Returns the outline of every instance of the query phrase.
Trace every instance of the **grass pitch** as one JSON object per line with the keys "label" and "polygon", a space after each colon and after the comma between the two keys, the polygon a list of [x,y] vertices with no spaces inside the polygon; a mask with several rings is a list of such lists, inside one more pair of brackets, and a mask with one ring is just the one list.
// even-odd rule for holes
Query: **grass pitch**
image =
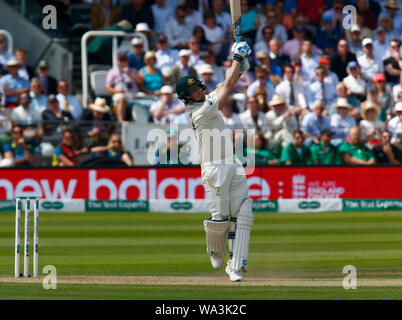
{"label": "grass pitch", "polygon": [[[59,281],[57,290],[43,290],[41,280],[30,279],[31,283],[23,283],[24,279],[12,280],[14,267],[14,213],[0,213],[0,299],[260,299],[402,299],[402,212],[383,212],[354,212],[286,214],[280,213],[256,213],[254,227],[251,234],[249,270],[243,283],[230,283],[222,270],[212,270],[205,249],[205,236],[201,222],[210,216],[206,214],[108,213],[41,213],[39,229],[39,263],[40,271],[46,265],[55,265]],[[357,290],[345,290],[342,286],[344,275],[342,271],[345,265],[354,265],[357,270]],[[73,280],[80,275],[79,281]]]}

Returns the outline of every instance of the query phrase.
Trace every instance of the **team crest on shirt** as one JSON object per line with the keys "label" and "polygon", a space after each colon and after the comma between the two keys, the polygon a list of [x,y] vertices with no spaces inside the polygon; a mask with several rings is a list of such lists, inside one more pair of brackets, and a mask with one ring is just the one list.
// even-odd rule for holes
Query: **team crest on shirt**
{"label": "team crest on shirt", "polygon": [[187,80],[187,84],[190,86],[194,84],[195,82],[196,81],[192,78],[191,78]]}
{"label": "team crest on shirt", "polygon": [[210,105],[214,104],[210,101],[208,101],[208,104]]}

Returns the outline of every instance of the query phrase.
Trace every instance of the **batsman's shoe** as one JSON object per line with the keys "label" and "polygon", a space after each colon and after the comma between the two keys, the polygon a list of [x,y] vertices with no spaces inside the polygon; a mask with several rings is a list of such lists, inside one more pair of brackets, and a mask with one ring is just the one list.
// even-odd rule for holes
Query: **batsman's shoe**
{"label": "batsman's shoe", "polygon": [[224,259],[220,257],[218,257],[211,255],[210,258],[212,266],[215,269],[219,269],[223,265]]}
{"label": "batsman's shoe", "polygon": [[227,265],[225,269],[225,271],[229,277],[230,279],[230,281],[235,282],[241,281],[243,280],[243,276],[241,272],[242,271],[237,272],[233,270],[231,262],[231,260],[228,260]]}

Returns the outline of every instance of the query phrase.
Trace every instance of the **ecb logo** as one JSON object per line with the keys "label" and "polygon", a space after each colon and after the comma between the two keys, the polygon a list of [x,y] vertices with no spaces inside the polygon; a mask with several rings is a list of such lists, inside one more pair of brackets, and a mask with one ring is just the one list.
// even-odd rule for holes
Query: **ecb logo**
{"label": "ecb logo", "polygon": [[46,30],[48,30],[53,29],[53,30],[57,29],[57,11],[54,5],[47,5],[43,7],[42,12],[42,13],[47,15],[42,19],[42,27]]}

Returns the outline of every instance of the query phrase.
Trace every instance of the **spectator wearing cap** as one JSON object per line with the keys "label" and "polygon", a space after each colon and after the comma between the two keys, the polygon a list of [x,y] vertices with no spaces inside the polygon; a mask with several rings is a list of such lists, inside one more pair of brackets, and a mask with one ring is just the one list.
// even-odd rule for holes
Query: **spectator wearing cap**
{"label": "spectator wearing cap", "polygon": [[394,103],[391,90],[386,84],[385,79],[385,77],[383,73],[379,73],[374,76],[374,81],[373,85],[377,88],[376,97],[377,101],[380,108],[380,112],[379,117],[382,121],[385,121],[390,119],[392,107]]}
{"label": "spectator wearing cap", "polygon": [[160,90],[163,85],[163,77],[160,69],[156,68],[157,59],[154,51],[148,51],[144,57],[145,66],[139,70],[140,84],[141,91],[146,92],[144,93],[160,96]]}
{"label": "spectator wearing cap", "polygon": [[305,144],[310,147],[313,143],[317,144],[319,141],[320,132],[325,129],[331,129],[330,118],[324,114],[325,108],[322,101],[317,101],[313,103],[312,111],[304,116],[301,122],[301,126],[300,128],[303,132],[306,139]]}
{"label": "spectator wearing cap", "polygon": [[231,130],[234,134],[236,129],[243,129],[243,125],[241,120],[238,114],[234,112],[233,111],[233,105],[234,101],[233,99],[229,97],[220,107],[220,113],[227,128]]}
{"label": "spectator wearing cap", "polygon": [[364,80],[361,75],[360,69],[356,61],[352,61],[348,63],[347,67],[347,71],[349,75],[343,79],[343,80],[349,91],[350,89],[351,94],[358,98],[361,102],[365,100],[366,90],[366,84]]}
{"label": "spectator wearing cap", "polygon": [[73,167],[78,161],[78,156],[82,154],[87,154],[89,150],[85,147],[78,149],[76,145],[75,140],[74,132],[68,129],[63,131],[62,137],[61,144],[55,148],[52,162],[52,166],[57,167]]}
{"label": "spectator wearing cap", "polygon": [[225,41],[225,33],[223,29],[219,26],[216,24],[216,20],[215,15],[213,10],[207,10],[204,14],[204,23],[201,25],[204,30],[206,39],[212,46],[215,54],[218,54],[222,46],[222,45]]}
{"label": "spectator wearing cap", "polygon": [[365,81],[372,83],[375,75],[383,71],[383,67],[382,62],[373,55],[373,42],[371,38],[366,38],[362,40],[363,54],[357,57],[358,62],[361,69],[362,76]]}
{"label": "spectator wearing cap", "polygon": [[[205,64],[210,65],[213,69],[213,74],[212,81],[216,82],[217,83],[223,83],[225,79],[225,73],[222,67],[216,65],[216,57],[211,49],[206,51],[202,51],[200,55],[202,60]],[[200,68],[196,68],[198,74],[200,73],[198,72]]]}
{"label": "spectator wearing cap", "polygon": [[[360,30],[360,37],[361,39],[368,38],[375,38],[371,29],[364,25],[364,18],[362,13],[360,12],[356,12],[356,25],[359,26]],[[351,37],[350,36],[351,28],[343,30],[345,31],[345,35],[347,40],[350,40]]]}
{"label": "spectator wearing cap", "polygon": [[366,147],[361,141],[361,130],[359,126],[351,126],[349,130],[350,141],[342,143],[338,150],[338,153],[343,164],[354,165],[354,164],[361,165],[373,165],[376,163],[375,158],[373,151]]}
{"label": "spectator wearing cap", "polygon": [[66,111],[70,111],[73,116],[76,120],[80,120],[83,112],[83,109],[81,104],[75,96],[69,93],[69,84],[64,80],[60,80],[58,83],[58,92],[57,97],[61,109]]}
{"label": "spectator wearing cap", "polygon": [[313,53],[312,46],[313,45],[311,41],[307,40],[303,40],[301,47],[301,51],[302,53],[300,57],[301,61],[302,61],[303,69],[304,70],[308,73],[310,78],[310,82],[314,82],[315,75],[315,71],[316,67],[318,67],[319,63],[319,59],[320,59],[318,55]]}
{"label": "spectator wearing cap", "polygon": [[303,114],[308,113],[308,108],[307,103],[302,84],[294,80],[294,67],[290,64],[283,66],[283,81],[277,85],[275,89],[275,93],[280,96],[284,99],[289,108],[293,110],[297,116]]}
{"label": "spectator wearing cap", "polygon": [[373,52],[374,56],[382,62],[387,58],[390,56],[389,43],[389,41],[386,41],[386,30],[382,27],[378,27],[376,30],[376,37],[373,43],[374,50]]}
{"label": "spectator wearing cap", "polygon": [[175,17],[166,24],[164,32],[168,39],[169,45],[174,48],[179,49],[188,49],[188,42],[190,37],[192,33],[192,28],[185,22],[186,12],[186,8],[183,6],[178,6],[175,13]]}
{"label": "spectator wearing cap", "polygon": [[296,118],[292,110],[288,109],[286,102],[278,95],[274,95],[272,99],[269,103],[271,110],[267,112],[266,117],[268,120],[269,126],[272,131],[272,136],[274,141],[282,145],[283,147],[292,142],[292,136],[293,132],[297,129],[298,125]]}
{"label": "spectator wearing cap", "polygon": [[314,165],[335,165],[337,162],[337,150],[335,146],[331,144],[331,140],[333,136],[333,132],[329,129],[322,129],[319,135],[319,143],[315,144],[310,147],[311,153],[311,160]]}
{"label": "spectator wearing cap", "polygon": [[331,61],[330,70],[336,73],[339,79],[339,81],[342,81],[347,75],[347,73],[346,68],[348,63],[352,61],[357,61],[354,53],[350,52],[348,46],[348,42],[344,39],[338,40],[337,51],[334,55],[333,54],[330,58]]}
{"label": "spectator wearing cap", "polygon": [[199,68],[200,72],[199,71],[202,80],[204,84],[208,87],[210,93],[216,89],[218,83],[212,80],[214,71],[211,65],[207,64],[205,64]]}
{"label": "spectator wearing cap", "polygon": [[120,21],[120,8],[113,5],[111,0],[101,0],[100,3],[94,3],[91,8],[91,26],[92,30],[108,30],[111,25],[116,24]]}
{"label": "spectator wearing cap", "polygon": [[259,42],[263,40],[264,36],[263,31],[266,26],[270,26],[272,27],[274,32],[271,38],[277,39],[278,40],[282,42],[280,43],[285,43],[288,39],[288,37],[287,32],[285,28],[282,24],[278,23],[278,19],[279,17],[277,13],[268,6],[267,5],[265,15],[261,18],[265,18],[265,23],[262,23],[257,32],[256,38],[256,42]]}
{"label": "spectator wearing cap", "polygon": [[351,28],[350,33],[349,46],[349,50],[357,57],[363,54],[362,43],[362,41],[360,37],[361,35],[360,27],[357,25],[353,25]]}
{"label": "spectator wearing cap", "polygon": [[400,74],[400,82],[392,87],[393,100],[396,102],[398,101],[398,96],[401,91],[402,93],[402,71]]}
{"label": "spectator wearing cap", "polygon": [[282,46],[280,40],[275,39],[271,39],[270,43],[269,44],[269,48],[270,50],[268,54],[270,62],[270,68],[273,75],[278,75],[276,76],[282,77],[282,70],[283,66],[284,66],[290,62],[290,60],[288,56],[284,54],[281,53],[281,50]]}
{"label": "spectator wearing cap", "polygon": [[268,77],[268,74],[266,70],[262,68],[255,68],[255,72],[257,80],[255,81],[248,87],[247,92],[247,96],[250,97],[254,96],[255,92],[259,87],[264,88],[267,93],[267,101],[271,100],[274,94],[275,90],[274,86],[271,82]]}
{"label": "spectator wearing cap", "polygon": [[41,60],[38,65],[37,69],[36,70],[38,77],[41,81],[42,87],[43,92],[46,96],[50,94],[57,94],[57,90],[58,84],[57,80],[49,74],[49,72],[50,68],[48,64],[45,60]]}
{"label": "spectator wearing cap", "polygon": [[9,59],[14,57],[14,55],[7,50],[7,44],[6,39],[3,33],[0,33],[0,65],[2,65],[4,69],[6,67]]}
{"label": "spectator wearing cap", "polygon": [[18,48],[15,53],[15,57],[19,63],[19,68],[18,73],[19,77],[23,78],[29,81],[33,78],[35,73],[33,68],[26,63],[27,55],[27,50],[24,48]]}
{"label": "spectator wearing cap", "polygon": [[186,49],[183,49],[179,51],[179,60],[175,66],[171,69],[169,79],[169,84],[174,88],[180,78],[188,75],[197,78],[197,73],[196,69],[190,66],[189,67],[190,50]]}
{"label": "spectator wearing cap", "polygon": [[154,34],[153,30],[149,27],[147,23],[143,22],[141,22],[137,24],[135,28],[135,32],[143,34],[147,40],[148,44],[150,50],[155,50],[154,35]]}
{"label": "spectator wearing cap", "polygon": [[401,41],[398,39],[395,39],[391,40],[389,45],[390,51],[390,57],[384,60],[383,62],[384,68],[384,72],[386,77],[387,83],[390,83],[392,85],[396,84],[399,82],[401,70],[402,70],[402,60],[400,55],[400,51]]}
{"label": "spectator wearing cap", "polygon": [[48,103],[48,107],[43,111],[41,115],[43,124],[43,132],[42,141],[51,143],[53,146],[57,146],[62,136],[62,126],[67,124],[74,119],[70,111],[60,110],[59,103],[56,96],[52,94],[50,94],[47,99]]}
{"label": "spectator wearing cap", "polygon": [[[97,97],[94,102],[89,105],[89,110],[86,110],[82,118],[83,124],[86,134],[91,140],[91,144],[96,145],[102,145],[107,144],[108,139],[115,129],[115,126],[110,115],[111,108],[106,104],[106,99]],[[87,124],[90,126],[87,128]]]}
{"label": "spectator wearing cap", "polygon": [[47,98],[42,92],[42,87],[39,78],[33,78],[30,82],[30,90],[29,94],[31,98],[30,108],[32,108],[36,110],[40,113],[42,113],[47,107]]}
{"label": "spectator wearing cap", "polygon": [[145,53],[143,43],[143,39],[139,37],[133,37],[131,41],[131,50],[127,52],[127,55],[129,63],[129,67],[133,69],[140,70],[145,65],[144,60]]}
{"label": "spectator wearing cap", "polygon": [[330,55],[335,53],[336,47],[338,42],[344,35],[342,31],[336,30],[333,29],[333,18],[329,15],[324,15],[322,19],[321,28],[319,32],[317,33],[315,42],[316,46],[322,50],[325,54]]}
{"label": "spectator wearing cap", "polygon": [[337,113],[331,116],[331,129],[334,133],[334,136],[332,142],[335,146],[339,146],[341,143],[345,142],[348,137],[349,128],[356,125],[356,120],[348,114],[352,109],[352,107],[345,98],[337,98],[336,109]]}
{"label": "spectator wearing cap", "polygon": [[388,122],[388,130],[391,132],[392,136],[391,143],[395,145],[401,150],[402,148],[402,102],[398,102],[395,106],[395,111],[396,115]]}
{"label": "spectator wearing cap", "polygon": [[166,0],[155,0],[155,4],[151,5],[151,10],[152,10],[155,22],[154,30],[156,33],[160,33],[164,32],[165,27],[168,22],[172,19],[174,18],[174,16],[176,8],[176,1]]}
{"label": "spectator wearing cap", "polygon": [[[347,87],[344,82],[339,82],[336,87],[337,95],[338,98],[345,98],[352,107],[352,109],[349,113],[349,116],[350,115],[356,119],[356,121],[360,121],[361,117],[360,110],[360,106],[361,102],[358,98],[351,94],[350,90]],[[337,114],[336,113],[336,108],[337,100],[335,100],[328,111],[329,111],[329,115]]]}
{"label": "spectator wearing cap", "polygon": [[173,98],[173,94],[174,90],[170,85],[166,85],[161,88],[161,92],[159,100],[152,103],[150,107],[150,112],[152,116],[154,123],[161,124],[171,123],[174,122],[178,115],[179,115],[185,111],[185,107],[181,101]]}
{"label": "spectator wearing cap", "polygon": [[153,13],[149,5],[145,3],[145,0],[131,0],[131,1],[123,5],[121,11],[121,18],[130,22],[134,26],[141,22],[146,23],[152,30],[154,27],[154,18]]}
{"label": "spectator wearing cap", "polygon": [[370,101],[366,103],[362,109],[362,114],[363,120],[360,121],[359,125],[361,129],[362,136],[361,138],[362,142],[368,146],[372,147],[381,143],[381,134],[385,129],[385,125],[383,121],[377,119],[380,113],[380,109],[378,105]]}
{"label": "spectator wearing cap", "polygon": [[261,31],[262,36],[260,41],[256,41],[255,45],[254,46],[254,50],[253,50],[255,54],[260,51],[265,51],[268,55],[270,51],[269,46],[270,41],[273,39],[274,33],[274,28],[270,25],[264,25]]}
{"label": "spectator wearing cap", "polygon": [[4,145],[3,149],[4,155],[4,159],[9,159],[13,163],[15,167],[24,167],[33,166],[35,159],[33,153],[33,149],[31,145],[25,140],[24,135],[24,127],[18,124],[14,124],[11,131],[12,133],[12,141]]}
{"label": "spectator wearing cap", "polygon": [[330,60],[328,56],[323,55],[319,60],[319,66],[323,67],[325,72],[325,77],[324,81],[333,85],[337,85],[339,82],[338,76],[332,71],[330,69]]}
{"label": "spectator wearing cap", "polygon": [[256,98],[253,96],[247,98],[246,103],[246,110],[238,115],[245,130],[246,129],[255,129],[255,130],[263,133],[265,137],[270,138],[272,135],[272,128],[266,116],[262,111],[258,109]]}
{"label": "spectator wearing cap", "polygon": [[304,145],[304,139],[303,132],[299,130],[295,130],[292,135],[293,137],[292,141],[286,146],[282,150],[280,162],[285,165],[304,165],[311,164],[311,152],[308,147]]}
{"label": "spectator wearing cap", "polygon": [[161,70],[164,77],[168,79],[170,74],[171,70],[178,61],[178,50],[169,48],[167,37],[163,34],[159,34],[157,38],[156,44],[157,50],[155,53],[157,60],[156,67]]}
{"label": "spectator wearing cap", "polygon": [[138,91],[138,86],[141,82],[141,80],[136,69],[130,69],[127,55],[124,51],[118,55],[117,63],[117,67],[113,68],[109,70],[106,79],[106,89],[108,93],[112,95],[113,106],[117,106],[117,118],[120,123],[130,118],[127,106],[129,102],[133,99],[135,95]]}
{"label": "spectator wearing cap", "polygon": [[336,86],[331,83],[325,82],[325,69],[319,65],[315,70],[315,80],[310,86],[307,92],[307,101],[310,107],[312,107],[315,101],[319,100],[323,102],[326,109],[328,111],[334,99],[336,99]]}
{"label": "spectator wearing cap", "polygon": [[376,163],[381,164],[399,164],[401,160],[402,155],[400,151],[395,145],[391,144],[392,134],[388,130],[384,130],[381,135],[381,144],[374,147],[373,150],[374,156],[375,154]]}
{"label": "spectator wearing cap", "polygon": [[29,82],[25,78],[21,78],[18,74],[19,66],[19,61],[13,57],[8,60],[7,64],[7,68],[9,73],[1,78],[1,81],[5,95],[6,99],[6,107],[13,108],[17,105],[18,95],[24,92],[29,92]]}

